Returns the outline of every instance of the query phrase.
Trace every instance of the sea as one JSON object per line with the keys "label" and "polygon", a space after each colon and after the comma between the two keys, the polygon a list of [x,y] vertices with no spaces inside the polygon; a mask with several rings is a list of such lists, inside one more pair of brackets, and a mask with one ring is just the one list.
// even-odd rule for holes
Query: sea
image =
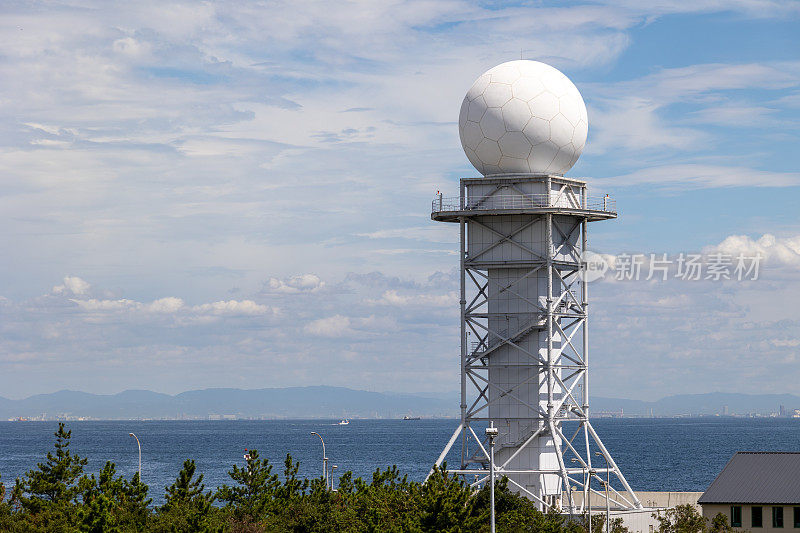
{"label": "sea", "polygon": [[[245,451],[255,449],[274,464],[276,473],[281,473],[286,453],[300,462],[300,475],[311,478],[322,474],[322,444],[313,431],[323,436],[330,464],[338,466],[334,478],[349,470],[357,477],[369,479],[376,469],[395,465],[412,480],[423,480],[458,424],[451,419],[393,420],[357,420],[339,426],[335,420],[121,421],[78,421],[66,423],[72,434],[70,450],[88,459],[87,472],[97,474],[107,460],[114,462],[120,475],[132,476],[138,468],[138,450],[136,440],[128,434],[135,433],[141,442],[142,480],[148,484],[155,504],[163,501],[164,488],[174,481],[185,459],[194,459],[208,489],[232,483],[227,473],[234,464],[243,465]],[[800,419],[708,417],[704,418],[594,419],[592,424],[633,488],[642,491],[704,491],[736,451],[800,451]],[[45,459],[47,452],[52,450],[57,422],[0,422],[0,480],[9,489],[15,479]],[[455,466],[460,447],[455,446],[447,461]],[[566,424],[565,435],[577,427]]]}

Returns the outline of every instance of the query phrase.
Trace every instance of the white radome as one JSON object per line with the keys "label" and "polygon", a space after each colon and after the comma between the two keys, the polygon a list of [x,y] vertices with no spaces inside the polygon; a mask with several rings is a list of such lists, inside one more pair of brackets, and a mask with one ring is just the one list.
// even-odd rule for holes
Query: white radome
{"label": "white radome", "polygon": [[500,64],[489,70],[477,79],[463,100],[459,118],[459,134],[465,153],[474,167],[484,175],[505,174],[553,174],[562,175],[574,165],[583,150],[588,132],[588,119],[585,104],[578,89],[562,72],[544,63],[528,60],[516,60]]}

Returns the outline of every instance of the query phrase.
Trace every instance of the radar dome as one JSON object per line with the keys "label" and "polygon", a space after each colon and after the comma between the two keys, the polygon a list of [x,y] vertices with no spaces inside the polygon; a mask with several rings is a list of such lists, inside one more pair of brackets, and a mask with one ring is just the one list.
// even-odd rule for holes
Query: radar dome
{"label": "radar dome", "polygon": [[577,88],[563,73],[548,64],[530,60],[516,60],[500,64],[481,75],[470,88],[462,103],[459,119],[459,134],[464,151],[472,164],[484,175],[503,174],[563,174],[573,166],[582,152],[588,134],[588,119],[585,104]]}

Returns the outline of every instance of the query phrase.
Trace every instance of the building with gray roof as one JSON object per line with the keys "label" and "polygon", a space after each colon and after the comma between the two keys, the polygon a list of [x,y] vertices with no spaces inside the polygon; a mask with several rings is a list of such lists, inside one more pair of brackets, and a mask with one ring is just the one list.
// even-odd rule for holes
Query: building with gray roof
{"label": "building with gray roof", "polygon": [[737,452],[731,459],[697,502],[702,506],[704,517],[711,519],[719,513],[726,514],[732,527],[758,531],[767,531],[783,532],[794,529],[800,531],[800,452]]}

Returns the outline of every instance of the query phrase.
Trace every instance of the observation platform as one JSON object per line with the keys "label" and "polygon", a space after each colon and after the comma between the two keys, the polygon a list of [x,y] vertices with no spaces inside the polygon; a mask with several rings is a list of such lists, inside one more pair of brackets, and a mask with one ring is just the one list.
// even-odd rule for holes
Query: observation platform
{"label": "observation platform", "polygon": [[489,215],[542,214],[546,213],[577,216],[593,221],[617,218],[616,201],[608,196],[595,196],[554,193],[548,194],[495,194],[487,196],[445,197],[440,195],[434,198],[431,205],[431,220],[457,223],[460,217],[471,217]]}

